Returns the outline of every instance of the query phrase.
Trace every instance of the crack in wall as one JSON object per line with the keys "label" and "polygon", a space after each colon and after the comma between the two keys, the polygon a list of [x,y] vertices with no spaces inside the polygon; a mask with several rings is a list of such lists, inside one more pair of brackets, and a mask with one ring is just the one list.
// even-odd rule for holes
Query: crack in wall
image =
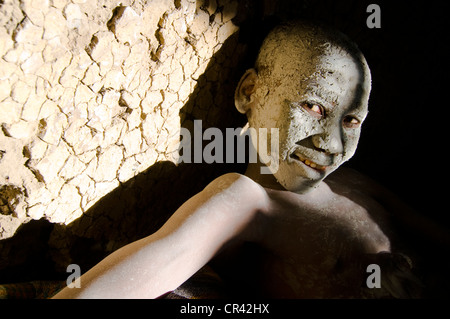
{"label": "crack in wall", "polygon": [[[189,100],[213,55],[219,50],[224,40],[238,31],[231,21],[221,19],[222,8],[235,2],[223,0],[211,14],[207,8],[199,9],[195,0],[182,0],[122,1],[120,5],[112,1],[49,1],[25,0],[17,2],[10,0],[0,6],[0,112],[0,186],[2,191],[18,189],[17,197],[1,196],[0,240],[12,237],[20,225],[32,219],[45,219],[54,224],[68,225],[89,211],[101,198],[159,161],[173,161],[179,140],[180,110]],[[123,237],[114,241],[116,246],[131,238],[137,217],[132,217],[128,224],[123,222]],[[111,229],[121,217],[104,215],[104,219]],[[90,233],[91,225],[77,230],[80,237]],[[99,217],[92,223],[100,223]]]}
{"label": "crack in wall", "polygon": [[116,25],[118,21],[122,16],[124,12],[127,7],[125,6],[120,5],[113,10],[111,19],[106,23],[108,30],[115,34],[116,29]]}

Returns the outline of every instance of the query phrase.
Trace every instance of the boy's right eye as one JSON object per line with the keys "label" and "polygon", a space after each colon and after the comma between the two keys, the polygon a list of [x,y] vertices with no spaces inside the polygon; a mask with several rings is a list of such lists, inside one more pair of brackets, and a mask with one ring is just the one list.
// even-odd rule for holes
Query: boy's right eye
{"label": "boy's right eye", "polygon": [[324,110],[322,106],[316,103],[304,102],[300,104],[308,113],[317,118],[322,118],[324,115]]}

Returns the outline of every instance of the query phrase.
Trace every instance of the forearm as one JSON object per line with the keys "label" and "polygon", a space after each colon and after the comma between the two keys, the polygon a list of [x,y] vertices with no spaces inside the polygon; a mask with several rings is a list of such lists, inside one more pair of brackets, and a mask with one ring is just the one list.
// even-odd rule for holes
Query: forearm
{"label": "forearm", "polygon": [[[214,253],[214,247],[205,248],[196,243],[204,241],[205,230],[193,235],[192,230],[198,228],[186,215],[187,208],[182,206],[174,215],[161,229],[152,235],[127,245],[116,251],[107,257],[81,277],[81,288],[66,288],[58,294],[55,298],[155,298],[176,288],[206,263]],[[195,246],[202,249],[202,254],[196,254]]]}
{"label": "forearm", "polygon": [[185,261],[177,246],[170,245],[170,238],[158,238],[156,234],[125,246],[111,254],[81,277],[81,288],[66,288],[54,297],[57,298],[155,298],[175,288],[187,278],[190,277],[186,273],[187,268],[179,264]]}

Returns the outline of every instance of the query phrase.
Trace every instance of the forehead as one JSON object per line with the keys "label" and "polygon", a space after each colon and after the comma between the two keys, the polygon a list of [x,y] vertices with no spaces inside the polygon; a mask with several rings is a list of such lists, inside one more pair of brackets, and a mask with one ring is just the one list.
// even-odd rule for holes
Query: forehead
{"label": "forehead", "polygon": [[365,61],[357,59],[346,53],[341,50],[329,50],[318,54],[310,51],[309,54],[299,54],[293,59],[286,60],[290,66],[285,69],[284,79],[282,82],[284,89],[289,91],[299,97],[318,99],[316,102],[321,102],[326,103],[334,107],[341,106],[344,108],[356,108],[367,109],[367,104],[370,91],[370,72]]}
{"label": "forehead", "polygon": [[300,90],[310,94],[314,93],[325,99],[330,103],[349,104],[360,104],[367,101],[370,90],[370,73],[366,64],[356,60],[350,56],[336,53],[321,56],[315,67],[315,72],[311,74],[304,74],[297,82]]}

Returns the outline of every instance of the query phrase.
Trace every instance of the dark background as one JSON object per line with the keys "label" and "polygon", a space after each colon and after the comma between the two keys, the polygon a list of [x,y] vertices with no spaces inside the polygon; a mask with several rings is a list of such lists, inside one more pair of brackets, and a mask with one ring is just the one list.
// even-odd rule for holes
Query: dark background
{"label": "dark background", "polygon": [[[356,154],[346,165],[361,171],[388,188],[421,213],[440,223],[450,226],[449,210],[447,206],[447,166],[448,124],[446,118],[449,114],[448,91],[447,84],[448,68],[446,43],[448,38],[447,5],[445,1],[406,1],[326,0],[304,1],[280,0],[278,1],[247,1],[248,9],[256,16],[261,15],[265,17],[252,27],[248,26],[253,22],[247,17],[243,27],[248,27],[242,33],[250,39],[260,30],[268,27],[272,20],[302,18],[316,20],[334,27],[348,35],[356,42],[366,57],[372,72],[372,90],[369,105],[369,115],[363,126],[361,140]],[[381,28],[368,29],[366,19],[371,13],[366,12],[367,6],[372,3],[378,4],[381,9]]]}
{"label": "dark background", "polygon": [[370,114],[364,127],[359,149],[351,164],[388,187],[419,211],[435,220],[449,224],[450,220],[447,207],[447,191],[446,180],[448,176],[446,168],[448,137],[446,118],[449,114],[446,96],[448,83],[445,78],[448,73],[447,55],[445,44],[447,31],[445,27],[446,11],[443,5],[436,2],[420,2],[394,1],[384,3],[380,2],[382,13],[382,28],[378,30],[366,30],[366,41],[361,41],[360,46],[372,67],[373,89],[370,101]]}

